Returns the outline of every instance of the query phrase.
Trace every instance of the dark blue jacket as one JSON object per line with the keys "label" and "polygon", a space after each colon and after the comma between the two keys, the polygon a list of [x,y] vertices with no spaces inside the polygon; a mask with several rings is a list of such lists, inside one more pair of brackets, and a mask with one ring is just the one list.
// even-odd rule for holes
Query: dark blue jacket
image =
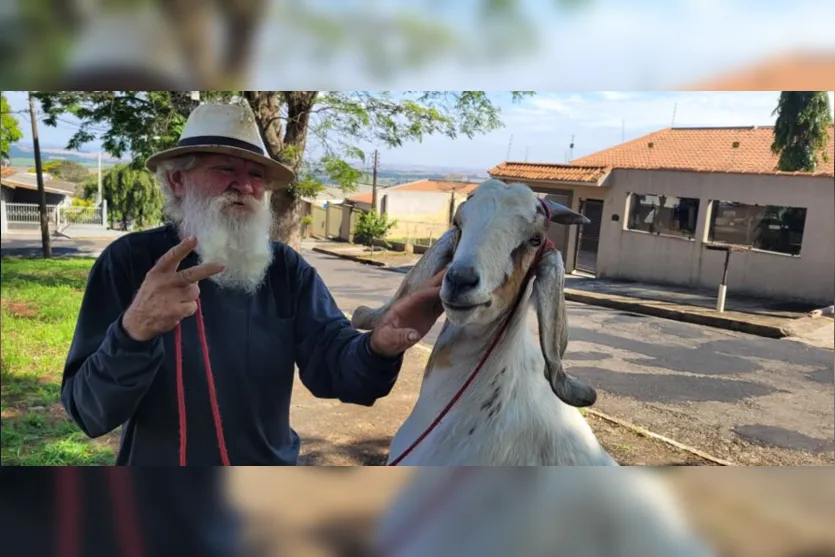
{"label": "dark blue jacket", "polygon": [[[353,329],[314,268],[288,246],[274,242],[275,257],[262,287],[253,295],[221,289],[210,280],[200,282],[200,294],[213,373],[228,453],[232,465],[295,465],[301,442],[289,424],[289,411],[296,364],[301,381],[314,396],[369,406],[391,391],[402,364],[402,356],[391,359],[374,354],[368,344],[369,334]],[[168,226],[127,235],[111,243],[97,259],[90,274],[62,381],[62,401],[70,416],[88,436],[95,438],[122,426],[118,465],[178,465],[179,438],[173,330],[146,342],[133,341],[125,332],[120,322],[146,274],[159,258],[179,241],[175,228]],[[181,322],[188,448],[187,465],[221,465],[196,320],[194,315]],[[197,265],[197,254],[190,254],[179,268]]]}

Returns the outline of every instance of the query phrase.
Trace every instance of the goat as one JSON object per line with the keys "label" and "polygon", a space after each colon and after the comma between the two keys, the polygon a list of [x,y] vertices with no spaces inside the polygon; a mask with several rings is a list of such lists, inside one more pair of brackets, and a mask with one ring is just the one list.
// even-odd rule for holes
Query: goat
{"label": "goat", "polygon": [[672,490],[651,469],[624,467],[516,467],[512,468],[422,467],[416,469],[377,519],[372,537],[373,555],[380,557],[502,557],[512,555],[520,557],[710,557],[715,553],[691,526]]}
{"label": "goat", "polygon": [[[426,366],[418,400],[391,442],[389,463],[424,433],[492,346],[494,350],[468,388],[440,423],[401,463],[405,465],[457,466],[586,465],[618,466],[614,459],[604,450],[578,408],[595,403],[596,390],[564,372],[562,361],[568,341],[563,285],[565,273],[561,253],[552,247],[542,249],[550,223],[573,225],[588,222],[585,217],[557,203],[539,199],[528,186],[491,179],[480,184],[455,213],[453,226],[428,250],[406,276],[392,299],[376,311],[362,306],[353,313],[352,324],[359,329],[372,329],[389,306],[446,267],[440,296],[447,317]],[[540,350],[528,328],[529,272],[535,273],[532,290],[536,300]],[[495,345],[490,344],[505,326],[504,333]]]}

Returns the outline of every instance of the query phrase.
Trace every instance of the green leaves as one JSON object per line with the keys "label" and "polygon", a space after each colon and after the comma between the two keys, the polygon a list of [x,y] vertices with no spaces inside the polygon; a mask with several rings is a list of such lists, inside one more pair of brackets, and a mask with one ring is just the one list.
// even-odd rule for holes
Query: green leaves
{"label": "green leaves", "polygon": [[[102,183],[103,195],[108,203],[108,208],[116,218],[126,223],[128,219],[137,220],[141,225],[158,223],[162,215],[163,200],[161,191],[153,175],[145,169],[137,169],[128,164],[120,164],[107,171],[103,177]],[[89,198],[95,196],[97,186],[96,181],[91,179],[85,186],[84,197]]]}
{"label": "green leaves", "polygon": [[355,236],[359,238],[365,243],[373,245],[374,241],[383,239],[397,222],[396,220],[389,220],[387,214],[378,214],[373,208],[371,210],[360,214],[357,220],[355,231]]}
{"label": "green leaves", "polygon": [[777,106],[773,113],[778,115],[775,125],[772,151],[779,156],[778,169],[789,172],[798,171],[813,172],[817,169],[819,155],[824,162],[828,162],[828,155],[826,151],[827,140],[833,124],[827,92],[790,92],[782,92]]}
{"label": "green leaves", "polygon": [[10,149],[12,144],[22,139],[23,135],[19,126],[19,122],[12,112],[11,108],[5,96],[0,93],[0,157],[5,158],[10,158]]}

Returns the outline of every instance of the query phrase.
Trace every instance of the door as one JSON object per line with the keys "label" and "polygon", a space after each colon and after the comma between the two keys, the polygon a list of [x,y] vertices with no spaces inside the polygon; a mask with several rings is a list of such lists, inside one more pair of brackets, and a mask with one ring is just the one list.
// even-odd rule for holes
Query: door
{"label": "door", "polygon": [[578,232],[578,236],[575,263],[575,269],[584,272],[592,274],[596,274],[596,264],[599,242],[603,210],[603,201],[592,199],[580,199],[580,213],[587,217],[591,222],[581,226]]}

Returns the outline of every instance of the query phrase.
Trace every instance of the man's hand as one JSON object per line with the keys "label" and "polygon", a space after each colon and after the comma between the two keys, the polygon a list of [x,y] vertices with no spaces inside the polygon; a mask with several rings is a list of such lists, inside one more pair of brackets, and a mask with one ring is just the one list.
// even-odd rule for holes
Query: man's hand
{"label": "man's hand", "polygon": [[385,357],[395,357],[413,346],[425,336],[443,312],[440,297],[441,284],[445,273],[444,268],[414,292],[395,302],[382,317],[372,332],[370,339],[371,349],[376,353]]}
{"label": "man's hand", "polygon": [[183,319],[195,313],[197,308],[196,301],[200,292],[198,282],[224,270],[224,265],[216,263],[208,263],[178,271],[177,268],[184,258],[193,251],[197,244],[195,237],[189,237],[163,255],[147,274],[137,294],[123,318],[123,327],[130,337],[138,341],[146,341],[171,330]]}

